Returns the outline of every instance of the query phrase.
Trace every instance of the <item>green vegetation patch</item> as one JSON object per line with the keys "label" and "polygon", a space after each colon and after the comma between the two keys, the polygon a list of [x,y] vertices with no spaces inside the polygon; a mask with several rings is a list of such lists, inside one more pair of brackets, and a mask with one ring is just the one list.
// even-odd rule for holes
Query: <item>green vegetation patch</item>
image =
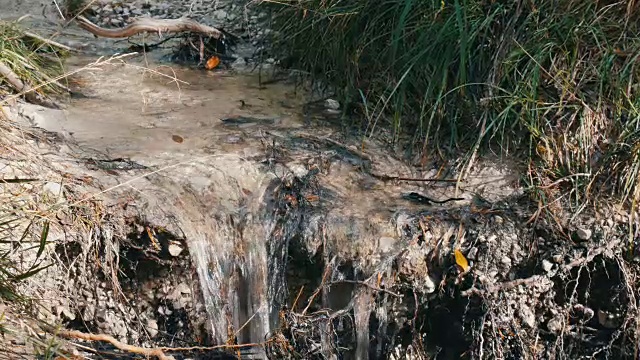
{"label": "green vegetation patch", "polygon": [[[40,95],[62,93],[66,88],[54,80],[63,74],[62,58],[67,54],[53,43],[46,42],[46,40],[30,34],[13,22],[0,21],[0,63],[10,69],[22,82],[35,89]],[[16,93],[15,87],[10,84],[5,77],[0,75],[0,98],[7,95]]]}
{"label": "green vegetation patch", "polygon": [[295,68],[307,71],[337,88],[343,101],[358,104],[368,136],[381,126],[391,127],[396,135],[410,134],[424,155],[429,156],[446,149],[452,154],[489,148],[524,155],[531,161],[531,185],[548,185],[539,197],[564,195],[575,206],[583,205],[596,194],[614,194],[625,199],[640,199],[638,177],[640,169],[640,122],[638,88],[638,58],[640,54],[639,8],[624,2],[597,1],[402,0],[281,0],[264,2],[274,17],[274,49],[283,61]]}

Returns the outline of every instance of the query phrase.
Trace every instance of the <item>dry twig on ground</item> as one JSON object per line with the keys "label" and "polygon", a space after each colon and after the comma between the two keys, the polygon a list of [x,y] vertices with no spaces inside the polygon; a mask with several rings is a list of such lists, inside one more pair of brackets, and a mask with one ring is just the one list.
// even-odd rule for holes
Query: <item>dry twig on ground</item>
{"label": "dry twig on ground", "polygon": [[80,27],[89,32],[97,36],[109,38],[127,38],[145,32],[162,34],[167,33],[192,32],[210,36],[217,39],[222,37],[222,33],[217,29],[185,18],[177,19],[162,19],[140,18],[135,19],[131,24],[119,29],[108,29],[102,28],[94,24],[86,18],[82,16],[78,16],[77,21]]}

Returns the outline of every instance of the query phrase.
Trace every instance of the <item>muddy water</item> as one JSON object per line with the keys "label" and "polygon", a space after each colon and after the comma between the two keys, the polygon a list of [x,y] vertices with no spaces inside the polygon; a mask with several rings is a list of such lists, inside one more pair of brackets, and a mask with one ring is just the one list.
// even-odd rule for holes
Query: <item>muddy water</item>
{"label": "muddy water", "polygon": [[[278,326],[278,310],[290,301],[288,274],[289,252],[291,241],[311,256],[323,254],[325,264],[347,261],[364,277],[389,267],[391,259],[407,245],[403,230],[416,214],[431,208],[457,208],[468,205],[476,193],[493,202],[513,193],[514,178],[496,167],[485,167],[477,171],[457,193],[450,183],[383,182],[380,176],[430,177],[439,172],[437,168],[415,169],[393,156],[393,152],[380,143],[347,137],[317,116],[303,115],[302,106],[308,95],[282,82],[261,87],[256,75],[240,75],[223,70],[211,72],[187,68],[151,65],[155,61],[137,57],[122,63],[114,61],[80,73],[74,80],[81,95],[71,98],[63,111],[33,118],[36,125],[66,136],[76,144],[79,158],[109,159],[126,158],[148,168],[143,170],[117,171],[118,182],[137,197],[145,220],[163,226],[171,222],[185,237],[198,275],[207,310],[209,331],[214,342],[223,343],[233,336],[240,343],[260,342]],[[353,293],[360,301],[354,304],[358,314],[358,354],[366,353],[369,305],[366,294]],[[323,295],[320,305],[338,310],[351,302],[352,286]],[[458,197],[463,199],[442,205],[412,203],[401,195],[416,191],[437,200]],[[96,59],[74,58],[69,65],[77,70]]]}

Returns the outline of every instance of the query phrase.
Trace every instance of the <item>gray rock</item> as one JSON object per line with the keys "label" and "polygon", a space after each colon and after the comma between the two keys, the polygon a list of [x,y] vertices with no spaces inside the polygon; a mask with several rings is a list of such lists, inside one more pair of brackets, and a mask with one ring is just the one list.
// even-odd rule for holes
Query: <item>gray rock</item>
{"label": "gray rock", "polygon": [[113,18],[110,20],[110,24],[114,26],[119,26],[121,25],[121,21],[120,20],[116,18]]}
{"label": "gray rock", "polygon": [[588,229],[580,228],[576,230],[576,233],[577,237],[581,240],[586,241],[590,239],[592,235],[592,231]]}
{"label": "gray rock", "polygon": [[181,294],[191,294],[191,288],[186,283],[182,282],[183,283],[178,284],[176,288],[177,291]]}
{"label": "gray rock", "polygon": [[378,246],[379,250],[383,253],[386,253],[392,250],[396,242],[394,238],[390,237],[381,237],[379,240]]}
{"label": "gray rock", "polygon": [[506,256],[503,256],[501,259],[501,263],[505,265],[506,266],[511,266],[512,262],[510,257]]}
{"label": "gray rock", "polygon": [[548,273],[552,270],[553,266],[553,263],[545,259],[542,262],[542,267],[544,271]]}
{"label": "gray rock", "polygon": [[521,305],[521,306],[518,313],[519,316],[523,322],[525,324],[530,328],[534,328],[536,324],[535,317],[534,313],[532,311],[529,307],[525,305]]}
{"label": "gray rock", "polygon": [[470,249],[467,255],[467,258],[470,260],[477,260],[478,247],[474,247]]}
{"label": "gray rock", "polygon": [[146,325],[147,330],[149,333],[150,337],[154,338],[158,333],[158,324],[156,320],[150,319],[148,319]]}
{"label": "gray rock", "polygon": [[431,293],[433,293],[436,289],[436,285],[434,281],[430,275],[427,275],[425,281],[425,291],[430,294]]}
{"label": "gray rock", "polygon": [[168,250],[171,256],[177,257],[178,256],[182,253],[183,249],[182,247],[174,243],[173,243],[169,245]]}
{"label": "gray rock", "polygon": [[237,58],[231,65],[232,69],[237,70],[242,70],[246,69],[247,65],[246,61],[242,58]]}
{"label": "gray rock", "polygon": [[108,319],[108,317],[107,313],[105,309],[101,309],[96,312],[95,317],[96,321],[103,323],[106,323]]}
{"label": "gray rock", "polygon": [[557,334],[561,332],[563,329],[563,324],[564,320],[562,316],[558,315],[557,316],[551,319],[547,324],[547,329],[553,333]]}
{"label": "gray rock", "polygon": [[213,16],[215,19],[222,20],[226,19],[228,15],[226,11],[221,9],[220,9],[213,12]]}
{"label": "gray rock", "polygon": [[61,195],[62,195],[63,185],[55,182],[48,182],[44,185],[43,189],[46,193],[47,192],[52,195],[57,197]]}

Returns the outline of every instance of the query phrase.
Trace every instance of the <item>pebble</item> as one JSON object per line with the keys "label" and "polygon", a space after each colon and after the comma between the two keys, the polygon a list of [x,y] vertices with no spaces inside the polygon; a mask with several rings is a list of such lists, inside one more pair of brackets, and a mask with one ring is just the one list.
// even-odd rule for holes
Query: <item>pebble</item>
{"label": "pebble", "polygon": [[219,20],[223,20],[227,18],[227,12],[223,10],[217,10],[213,12],[213,17]]}
{"label": "pebble", "polygon": [[44,185],[43,190],[45,191],[56,197],[61,195],[62,193],[62,188],[63,190],[62,184],[61,184],[54,182],[48,182]]}
{"label": "pebble", "polygon": [[501,259],[502,264],[504,264],[506,266],[511,266],[512,262],[510,257],[507,256],[503,256]]}
{"label": "pebble", "polygon": [[553,268],[553,263],[545,259],[543,260],[542,261],[542,266],[543,270],[547,273],[551,272],[551,271]]}
{"label": "pebble", "polygon": [[379,240],[378,244],[378,248],[382,253],[386,253],[392,250],[396,242],[394,238],[390,237],[380,237]]}
{"label": "pebble", "polygon": [[562,316],[557,316],[547,322],[547,329],[553,333],[557,334],[561,332],[563,328],[563,320],[564,320]]}
{"label": "pebble", "polygon": [[182,247],[174,243],[173,243],[169,245],[168,250],[171,256],[176,257],[180,255],[182,253],[183,249]]}
{"label": "pebble", "polygon": [[326,99],[324,103],[325,108],[328,109],[332,110],[336,110],[340,109],[340,103],[337,101],[333,99]]}
{"label": "pebble", "polygon": [[433,293],[436,289],[436,285],[434,281],[430,275],[427,275],[425,281],[425,290],[427,294]]}
{"label": "pebble", "polygon": [[530,328],[535,328],[536,323],[535,319],[535,315],[529,307],[525,305],[521,305],[521,306],[518,313],[520,317],[524,324],[525,324]]}
{"label": "pebble", "polygon": [[158,333],[158,324],[156,320],[150,319],[148,319],[146,324],[147,330],[149,333],[150,337],[154,338]]}
{"label": "pebble", "polygon": [[581,240],[585,241],[589,240],[592,236],[592,231],[588,229],[580,228],[576,231],[576,233],[577,237]]}

